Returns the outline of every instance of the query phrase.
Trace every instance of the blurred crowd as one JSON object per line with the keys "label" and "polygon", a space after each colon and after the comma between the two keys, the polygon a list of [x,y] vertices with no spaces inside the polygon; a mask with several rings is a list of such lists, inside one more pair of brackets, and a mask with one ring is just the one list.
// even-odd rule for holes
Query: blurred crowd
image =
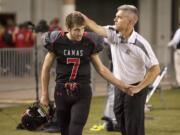
{"label": "blurred crowd", "polygon": [[42,47],[41,45],[40,47],[40,41],[38,36],[42,35],[37,33],[41,33],[56,30],[62,30],[58,18],[53,18],[49,23],[45,20],[41,20],[35,25],[30,21],[26,21],[17,25],[10,19],[3,23],[0,22],[0,76],[5,76],[9,74],[12,74],[16,76],[23,76],[27,74],[30,75],[32,72],[33,58],[34,54],[32,49],[36,43],[40,49],[38,49],[39,53],[38,58],[44,57],[44,53]]}
{"label": "blurred crowd", "polygon": [[29,48],[33,47],[36,42],[36,32],[43,31],[52,31],[56,29],[59,30],[61,30],[61,27],[59,23],[59,19],[57,18],[53,18],[49,23],[49,24],[44,20],[40,20],[40,21],[37,25],[38,27],[35,26],[32,22],[28,21],[26,21],[17,25],[10,19],[6,21],[6,24],[4,24],[0,22],[0,49],[3,48]]}

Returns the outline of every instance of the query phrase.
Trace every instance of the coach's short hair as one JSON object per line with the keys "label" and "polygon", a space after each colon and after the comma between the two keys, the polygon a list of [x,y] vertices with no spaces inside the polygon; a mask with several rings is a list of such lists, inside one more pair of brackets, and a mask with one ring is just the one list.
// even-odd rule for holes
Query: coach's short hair
{"label": "coach's short hair", "polygon": [[71,14],[67,15],[66,20],[66,26],[67,28],[71,28],[75,26],[76,25],[77,26],[81,26],[85,25],[85,21],[83,17],[80,13],[75,11],[76,12],[70,13]]}
{"label": "coach's short hair", "polygon": [[121,10],[126,11],[128,11],[134,14],[135,16],[134,20],[136,24],[137,20],[138,22],[139,14],[138,9],[133,5],[128,5],[124,4],[126,5],[122,5],[117,8],[117,11]]}

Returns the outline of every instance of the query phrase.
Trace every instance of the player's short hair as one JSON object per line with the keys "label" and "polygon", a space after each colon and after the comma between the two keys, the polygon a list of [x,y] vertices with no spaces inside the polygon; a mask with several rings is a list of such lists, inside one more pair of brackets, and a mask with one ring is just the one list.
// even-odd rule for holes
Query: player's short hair
{"label": "player's short hair", "polygon": [[133,16],[134,20],[134,24],[135,23],[138,21],[139,15],[138,9],[133,5],[128,5],[124,4],[126,5],[122,5],[117,8],[117,11],[121,10],[126,11],[127,11],[134,14],[134,18]]}
{"label": "player's short hair", "polygon": [[85,21],[82,15],[78,12],[72,12],[74,13],[70,13],[66,18],[66,26],[67,28],[71,28],[75,26],[81,26],[85,25]]}

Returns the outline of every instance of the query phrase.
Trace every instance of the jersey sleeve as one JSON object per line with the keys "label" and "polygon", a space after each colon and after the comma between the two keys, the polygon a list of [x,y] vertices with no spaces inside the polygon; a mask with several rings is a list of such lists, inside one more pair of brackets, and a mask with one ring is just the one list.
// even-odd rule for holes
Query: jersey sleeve
{"label": "jersey sleeve", "polygon": [[93,46],[93,50],[92,53],[97,53],[103,50],[104,41],[102,36],[100,36],[97,34],[93,32],[87,32],[86,37],[89,38],[90,42]]}
{"label": "jersey sleeve", "polygon": [[46,32],[46,33],[42,35],[42,43],[45,48],[49,51],[51,52],[55,52],[55,46],[54,42],[59,38],[61,34],[60,31],[55,31],[51,32]]}

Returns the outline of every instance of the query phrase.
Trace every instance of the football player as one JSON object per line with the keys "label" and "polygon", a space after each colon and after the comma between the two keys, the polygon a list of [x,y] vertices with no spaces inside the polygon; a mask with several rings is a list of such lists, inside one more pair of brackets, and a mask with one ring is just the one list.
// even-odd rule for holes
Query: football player
{"label": "football player", "polygon": [[60,129],[61,135],[82,135],[83,128],[87,120],[89,112],[92,94],[90,83],[90,62],[92,62],[95,68],[100,75],[108,81],[114,85],[121,89],[125,92],[131,95],[131,92],[128,91],[131,86],[126,84],[120,80],[116,79],[113,75],[102,63],[98,55],[99,50],[100,51],[94,42],[84,35],[85,23],[83,16],[77,12],[73,12],[66,17],[66,22],[67,32],[56,31],[45,33],[43,36],[43,42],[48,51],[46,56],[42,67],[41,80],[42,84],[41,99],[41,103],[46,106],[49,104],[49,98],[48,89],[50,77],[49,71],[55,59],[57,63],[56,66],[56,83],[54,96],[57,112],[57,117]]}

